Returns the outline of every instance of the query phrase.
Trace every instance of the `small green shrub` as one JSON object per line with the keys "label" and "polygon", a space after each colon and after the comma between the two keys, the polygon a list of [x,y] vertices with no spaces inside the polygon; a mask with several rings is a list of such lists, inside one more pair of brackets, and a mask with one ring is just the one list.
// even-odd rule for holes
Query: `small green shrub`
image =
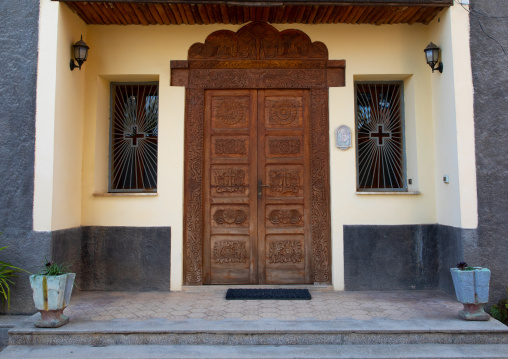
{"label": "small green shrub", "polygon": [[62,263],[58,263],[50,261],[49,262],[46,258],[43,262],[42,270],[38,273],[39,275],[54,276],[62,275],[71,272],[70,267],[72,265]]}
{"label": "small green shrub", "polygon": [[[23,271],[28,273],[28,272],[7,262],[0,261],[0,297],[3,305],[7,305],[8,310],[10,306],[10,300],[11,296],[10,293],[11,287],[14,283],[13,278],[16,278],[18,275],[18,273]],[[4,250],[9,247],[7,246],[0,248],[0,251]]]}
{"label": "small green shrub", "polygon": [[[508,325],[508,299],[502,299],[500,300],[499,300],[498,304],[493,305],[490,310],[490,315],[494,318],[502,322],[503,323]],[[508,294],[508,287],[507,289],[507,296]]]}

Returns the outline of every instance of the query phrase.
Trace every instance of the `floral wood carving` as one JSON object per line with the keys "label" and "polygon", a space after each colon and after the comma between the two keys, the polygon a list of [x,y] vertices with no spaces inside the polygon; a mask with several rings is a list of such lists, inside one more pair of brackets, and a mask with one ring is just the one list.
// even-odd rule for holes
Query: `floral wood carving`
{"label": "floral wood carving", "polygon": [[246,246],[245,242],[233,241],[219,241],[214,244],[214,249],[213,249],[215,261],[217,263],[223,264],[226,263],[246,263]]}
{"label": "floral wood carving", "polygon": [[229,70],[225,69],[192,69],[189,74],[189,82],[188,86],[192,88],[242,89],[259,88],[303,88],[326,87],[326,69],[265,69],[233,69]]}
{"label": "floral wood carving", "polygon": [[234,125],[244,120],[245,116],[243,106],[237,101],[230,99],[222,102],[218,108],[216,114],[217,119],[223,122],[228,125]]}
{"label": "floral wood carving", "polygon": [[193,60],[197,59],[204,60],[216,59],[239,60],[265,60],[288,59],[328,59],[328,52],[326,46],[320,42],[312,42],[306,34],[298,30],[287,30],[280,32],[272,26],[266,23],[258,22],[253,22],[243,27],[236,33],[226,30],[220,30],[211,34],[206,38],[205,43],[197,43],[191,46],[188,53],[188,59]]}
{"label": "floral wood carving", "polygon": [[302,214],[297,210],[292,209],[294,210],[275,210],[271,211],[268,217],[271,223],[276,224],[298,224],[301,222],[302,218]]}
{"label": "floral wood carving", "polygon": [[311,90],[311,184],[312,188],[311,199],[311,222],[312,244],[314,271],[313,276],[315,282],[325,283],[331,281],[330,268],[330,249],[329,245],[330,227],[329,194],[329,164],[328,151],[324,151],[323,148],[328,148],[328,107],[327,96],[328,92],[325,90]]}
{"label": "floral wood carving", "polygon": [[204,91],[189,89],[187,92],[188,110],[187,115],[186,138],[187,145],[186,158],[186,189],[185,193],[187,206],[186,213],[186,225],[185,230],[186,250],[185,257],[186,279],[188,284],[202,284],[202,241],[203,231],[202,208],[202,195],[203,141],[203,135],[204,125],[202,108],[204,108]]}
{"label": "floral wood carving", "polygon": [[297,117],[298,113],[298,109],[296,105],[292,101],[284,100],[282,101],[278,101],[273,104],[270,110],[270,123],[285,126],[289,125],[294,122]]}
{"label": "floral wood carving", "polygon": [[269,263],[297,263],[302,261],[303,257],[303,253],[302,246],[300,241],[272,241],[269,246]]}
{"label": "floral wood carving", "polygon": [[292,155],[297,155],[301,153],[302,144],[301,139],[297,138],[279,139],[275,139],[273,138],[268,140],[268,144],[269,154],[274,155],[285,155],[283,156]]}
{"label": "floral wood carving", "polygon": [[214,221],[218,224],[240,224],[244,222],[247,218],[246,214],[243,210],[225,209],[219,209],[214,213],[213,217]]}
{"label": "floral wood carving", "polygon": [[327,69],[327,60],[236,60],[232,61],[202,60],[193,60],[188,62],[191,69]]}
{"label": "floral wood carving", "polygon": [[264,87],[269,88],[303,88],[326,87],[326,76],[325,71],[317,69],[305,70],[300,69],[296,70],[266,70],[266,76],[262,78]]}
{"label": "floral wood carving", "polygon": [[239,155],[245,155],[247,152],[246,144],[246,140],[238,139],[215,139],[215,154],[230,155],[236,154]]}

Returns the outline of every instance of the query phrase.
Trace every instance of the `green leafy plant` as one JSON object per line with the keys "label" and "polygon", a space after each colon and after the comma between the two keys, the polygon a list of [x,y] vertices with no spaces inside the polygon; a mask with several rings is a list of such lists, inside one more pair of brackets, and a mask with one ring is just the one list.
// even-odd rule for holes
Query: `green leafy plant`
{"label": "green leafy plant", "polygon": [[72,265],[61,263],[57,263],[52,261],[48,261],[46,257],[43,262],[43,267],[41,271],[40,270],[39,275],[54,276],[62,275],[71,272],[70,267]]}
{"label": "green leafy plant", "polygon": [[[508,299],[502,299],[500,300],[499,300],[498,304],[493,305],[490,310],[490,315],[494,318],[502,322],[503,323],[508,325]],[[507,296],[508,294],[508,287],[507,289]]]}
{"label": "green leafy plant", "polygon": [[[59,263],[54,262],[52,261],[48,261],[46,257],[45,258],[42,262],[42,267],[40,271],[37,275],[50,276],[57,276],[66,274],[72,272],[71,268],[71,264]],[[73,283],[74,286],[78,287],[74,281]]]}
{"label": "green leafy plant", "polygon": [[[10,293],[11,287],[14,283],[13,278],[16,278],[20,272],[25,272],[30,273],[25,270],[15,266],[9,263],[0,260],[0,297],[3,303],[7,305],[8,310],[10,306],[10,297],[11,299]],[[7,246],[0,248],[0,251],[4,250],[9,247]]]}

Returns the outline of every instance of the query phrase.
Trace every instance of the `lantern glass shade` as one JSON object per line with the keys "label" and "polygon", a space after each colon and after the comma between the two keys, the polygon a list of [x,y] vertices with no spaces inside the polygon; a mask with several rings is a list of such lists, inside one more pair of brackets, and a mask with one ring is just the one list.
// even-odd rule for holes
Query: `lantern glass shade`
{"label": "lantern glass shade", "polygon": [[441,49],[431,42],[424,50],[426,61],[433,69],[435,65],[436,63],[437,65],[439,58],[439,50]]}
{"label": "lantern glass shade", "polygon": [[74,50],[74,57],[76,60],[80,60],[82,58],[81,53],[81,47],[76,47],[75,45]]}
{"label": "lantern glass shade", "polygon": [[75,46],[74,49],[74,58],[78,61],[86,61],[87,57],[88,50],[86,47],[80,46]]}
{"label": "lantern glass shade", "polygon": [[428,50],[424,52],[426,53],[425,54],[427,63],[436,63],[438,58],[437,57],[438,52],[433,50]]}
{"label": "lantern glass shade", "polygon": [[87,45],[82,39],[82,36],[80,40],[74,45],[73,44],[74,50],[74,58],[79,62],[83,62],[87,60],[88,51],[89,47]]}

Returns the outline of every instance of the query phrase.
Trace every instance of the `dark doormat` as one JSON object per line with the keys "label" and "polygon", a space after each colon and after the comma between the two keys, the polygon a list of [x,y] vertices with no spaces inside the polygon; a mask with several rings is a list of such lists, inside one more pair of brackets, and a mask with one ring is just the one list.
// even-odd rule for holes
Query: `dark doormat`
{"label": "dark doormat", "polygon": [[308,289],[228,289],[226,296],[226,300],[311,300],[311,296]]}

